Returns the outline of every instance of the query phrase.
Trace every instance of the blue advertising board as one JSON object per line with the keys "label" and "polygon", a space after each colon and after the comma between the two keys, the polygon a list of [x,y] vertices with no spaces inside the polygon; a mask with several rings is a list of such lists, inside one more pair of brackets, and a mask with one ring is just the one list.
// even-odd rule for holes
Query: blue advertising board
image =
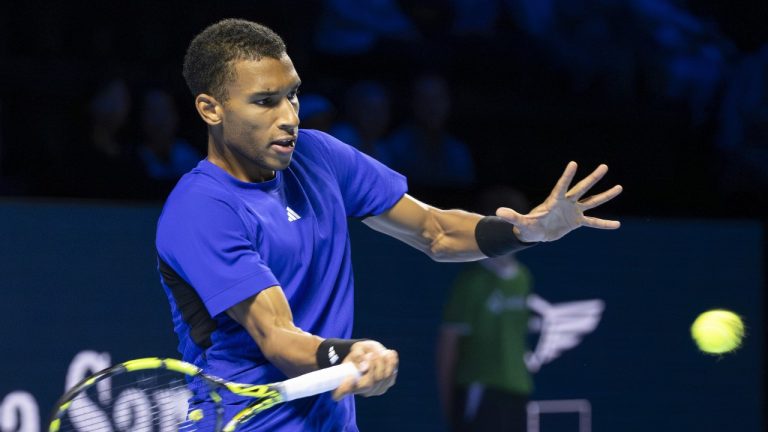
{"label": "blue advertising board", "polygon": [[[530,345],[535,388],[529,412],[541,432],[590,430],[599,431],[733,430],[758,432],[762,430],[763,276],[762,226],[752,221],[656,220],[632,219],[616,232],[580,230],[555,243],[541,245],[518,254],[534,275],[539,318],[546,324],[563,315],[548,313],[569,304],[578,306],[579,318],[593,324],[579,327],[573,319],[560,322],[560,333],[544,332]],[[112,362],[147,356],[178,356],[167,303],[155,270],[154,229],[160,209],[155,206],[26,202],[2,202],[0,210],[0,287],[6,300],[0,303],[0,324],[3,334],[0,359],[0,431],[43,431],[48,411],[67,385]],[[435,340],[447,291],[462,265],[434,263],[420,253],[351,221],[356,282],[355,336],[375,338],[400,351],[401,363],[398,384],[382,397],[357,399],[360,430],[445,431],[436,395]],[[744,316],[748,330],[744,346],[733,354],[717,357],[700,354],[690,339],[689,326],[698,313],[711,308],[729,308]],[[568,337],[577,342],[566,348]]]}

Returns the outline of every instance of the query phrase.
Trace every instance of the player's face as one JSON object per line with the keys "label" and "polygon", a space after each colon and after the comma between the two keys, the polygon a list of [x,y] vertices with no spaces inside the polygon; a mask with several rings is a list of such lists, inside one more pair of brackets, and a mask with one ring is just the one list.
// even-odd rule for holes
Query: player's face
{"label": "player's face", "polygon": [[221,134],[224,157],[227,163],[234,171],[245,174],[246,180],[253,181],[263,181],[273,178],[275,170],[283,170],[289,165],[295,146],[299,122],[298,114],[299,104],[297,94],[300,83],[299,77],[289,57],[284,55],[281,59],[266,58],[239,61],[234,64],[235,77],[227,85],[228,98],[222,105],[223,110]]}

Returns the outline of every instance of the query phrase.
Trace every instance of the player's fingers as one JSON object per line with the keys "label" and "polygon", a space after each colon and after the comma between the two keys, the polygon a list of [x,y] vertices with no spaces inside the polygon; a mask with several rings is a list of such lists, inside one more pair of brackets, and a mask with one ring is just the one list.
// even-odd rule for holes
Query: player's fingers
{"label": "player's fingers", "polygon": [[379,395],[385,393],[388,387],[389,387],[387,382],[391,374],[391,370],[389,364],[392,360],[391,354],[388,353],[392,350],[384,350],[377,353],[375,361],[376,365],[372,372],[374,377],[374,384],[369,395]]}
{"label": "player's fingers", "polygon": [[393,370],[391,363],[392,363],[394,359],[391,353],[391,350],[386,350],[376,354],[375,362],[376,366],[372,368],[372,372],[374,379],[374,384],[371,390],[370,395],[376,395],[383,394],[389,386],[388,381]]}
{"label": "player's fingers", "polygon": [[364,353],[356,350],[352,349],[344,359],[343,363],[351,362],[362,372],[361,363],[363,360]]}
{"label": "player's fingers", "polygon": [[582,225],[587,227],[601,229],[616,229],[620,227],[620,222],[615,220],[608,220],[585,216],[583,220]]}
{"label": "player's fingers", "polygon": [[567,164],[567,165],[563,173],[557,182],[550,194],[550,197],[559,198],[564,198],[567,191],[575,175],[577,168],[576,162],[572,161]]}
{"label": "player's fingers", "polygon": [[370,387],[374,386],[378,380],[381,373],[381,361],[379,357],[378,353],[366,353],[370,366],[366,374],[364,375],[366,379],[366,383]]}
{"label": "player's fingers", "polygon": [[397,352],[393,350],[387,350],[382,354],[381,373],[380,378],[370,395],[379,395],[383,394],[391,387],[395,384],[397,376],[397,372],[399,364],[399,356]]}
{"label": "player's fingers", "polygon": [[385,355],[386,359],[386,377],[388,378],[396,375],[399,365],[399,354],[394,350],[387,350]]}
{"label": "player's fingers", "polygon": [[366,365],[365,371],[361,371],[361,375],[357,381],[355,386],[354,393],[363,395],[367,394],[376,383],[375,376],[377,365],[372,353],[364,353],[362,362],[360,363]]}
{"label": "player's fingers", "polygon": [[393,375],[389,376],[383,380],[378,383],[375,387],[367,396],[377,396],[386,393],[388,389],[394,385],[396,381],[397,375],[395,372]]}
{"label": "player's fingers", "polygon": [[617,185],[612,188],[601,193],[587,198],[579,202],[580,206],[582,210],[588,210],[596,207],[614,198],[620,194],[623,190],[622,186]]}
{"label": "player's fingers", "polygon": [[358,378],[354,377],[349,377],[342,382],[337,389],[332,392],[332,398],[337,401],[345,396],[354,392],[357,388]]}
{"label": "player's fingers", "polygon": [[393,365],[395,366],[391,369],[389,374],[387,378],[385,379],[384,384],[382,387],[383,389],[382,393],[386,392],[386,391],[396,383],[398,372],[398,365]]}
{"label": "player's fingers", "polygon": [[596,169],[567,192],[566,196],[578,200],[601,179],[607,173],[608,169],[607,165],[601,164]]}
{"label": "player's fingers", "polygon": [[397,359],[397,353],[391,350],[383,350],[379,352],[371,353],[371,366],[367,374],[364,376],[365,380],[361,382],[356,394],[366,397],[381,395],[386,392],[388,388],[392,386],[394,382],[392,377]]}
{"label": "player's fingers", "polygon": [[396,351],[387,349],[379,353],[379,366],[376,372],[376,381],[382,381],[388,379],[392,374],[398,363],[398,356]]}
{"label": "player's fingers", "polygon": [[370,362],[369,355],[361,351],[352,351],[344,361],[354,363],[361,375],[360,377],[351,377],[343,381],[341,385],[332,393],[332,397],[337,400],[346,395],[352,393],[356,393],[364,384],[366,380],[363,379],[366,375],[370,368]]}

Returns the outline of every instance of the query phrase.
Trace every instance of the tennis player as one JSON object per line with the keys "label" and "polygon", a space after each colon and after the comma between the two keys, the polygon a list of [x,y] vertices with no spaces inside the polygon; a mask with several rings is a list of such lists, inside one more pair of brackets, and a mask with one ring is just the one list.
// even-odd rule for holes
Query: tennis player
{"label": "tennis player", "polygon": [[[299,77],[280,37],[268,28],[252,22],[229,19],[208,27],[192,40],[184,61],[184,76],[194,96],[196,109],[208,128],[208,156],[181,179],[169,197],[159,220],[156,243],[162,282],[168,296],[183,358],[211,373],[233,381],[260,383],[272,382],[342,362],[354,362],[363,375],[356,381],[348,380],[333,393],[291,402],[257,415],[246,430],[293,431],[357,431],[353,394],[368,396],[381,395],[396,382],[399,355],[374,340],[352,340],[353,286],[347,218],[360,218],[373,229],[396,238],[439,261],[470,261],[512,252],[536,243],[555,240],[581,226],[608,229],[619,228],[619,222],[584,216],[582,211],[598,206],[621,193],[620,185],[583,200],[583,196],[608,170],[603,164],[568,191],[577,167],[571,161],[549,197],[526,216],[502,207],[495,217],[435,208],[408,195],[406,178],[329,135],[317,131],[299,129]],[[225,400],[226,418],[241,409],[247,400]],[[207,393],[199,388],[190,403],[205,412]]]}

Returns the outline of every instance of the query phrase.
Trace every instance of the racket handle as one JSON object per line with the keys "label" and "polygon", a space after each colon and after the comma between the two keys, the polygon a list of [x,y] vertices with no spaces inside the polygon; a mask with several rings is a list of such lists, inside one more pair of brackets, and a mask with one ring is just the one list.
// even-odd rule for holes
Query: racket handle
{"label": "racket handle", "polygon": [[340,365],[322,369],[299,376],[282,382],[281,384],[283,396],[285,401],[289,401],[315,395],[336,389],[344,380],[350,377],[359,378],[361,374],[353,363],[343,363]]}

